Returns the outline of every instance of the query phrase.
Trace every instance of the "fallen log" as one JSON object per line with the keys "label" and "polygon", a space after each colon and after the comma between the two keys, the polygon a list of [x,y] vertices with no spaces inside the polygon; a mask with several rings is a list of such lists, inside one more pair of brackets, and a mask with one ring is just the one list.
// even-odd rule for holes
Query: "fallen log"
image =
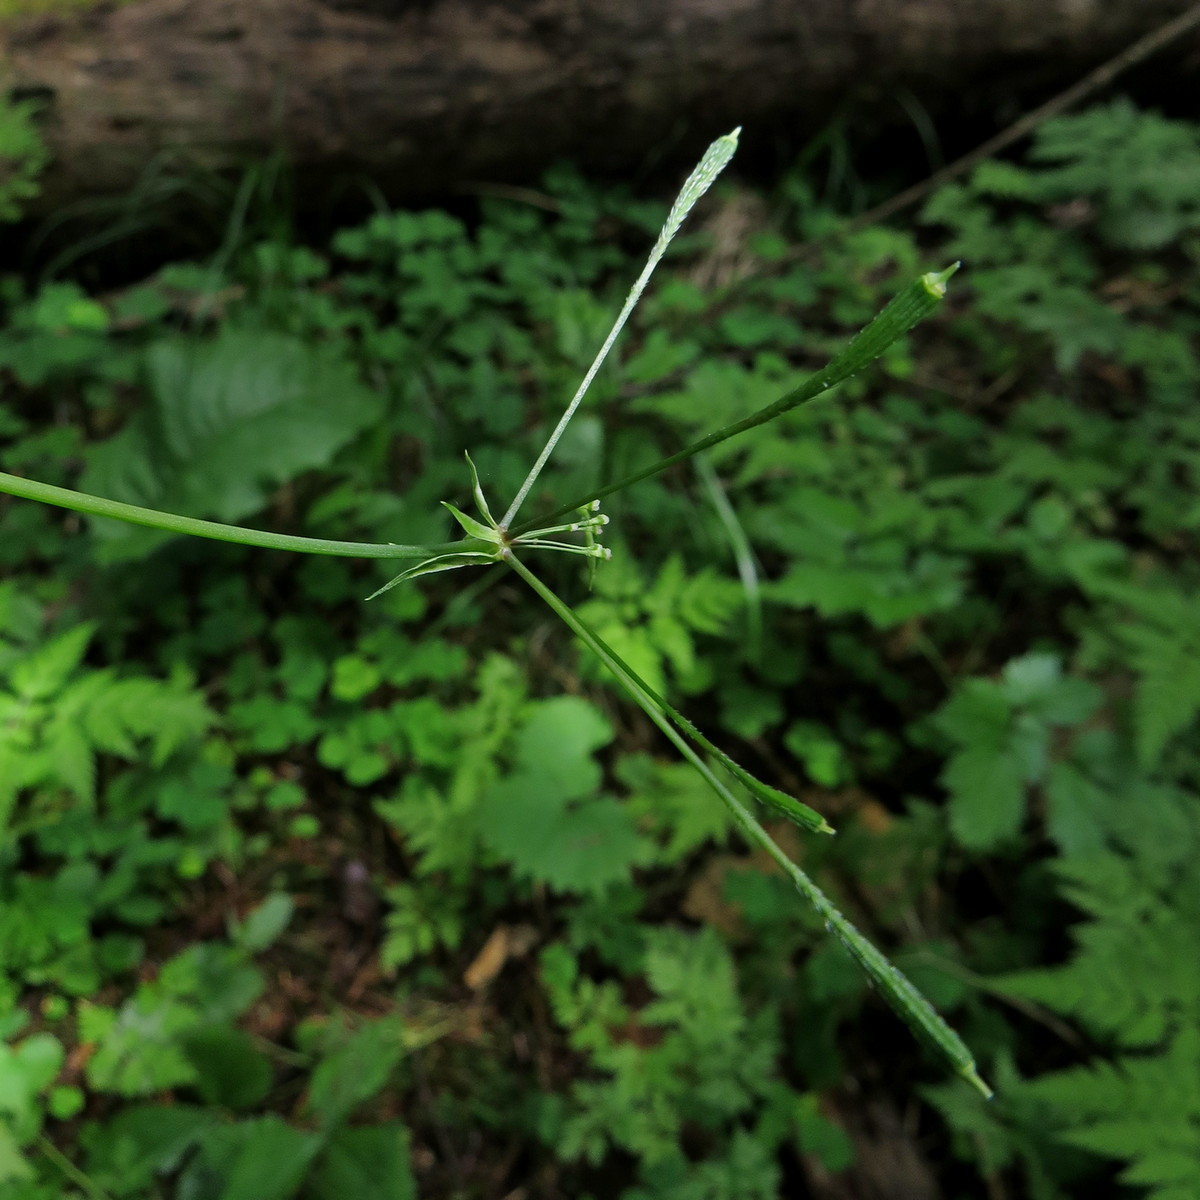
{"label": "fallen log", "polygon": [[971,94],[977,103],[1002,103],[1019,88],[1039,99],[1191,5],[1190,0],[970,0],[528,0],[124,0],[8,0],[0,6],[0,81],[12,96],[43,100],[42,126],[55,154],[41,208],[75,197],[126,191],[155,156],[173,155],[181,165],[228,170],[282,146],[307,180],[317,184],[347,170],[367,171],[393,197],[436,193],[464,180],[531,181],[548,161],[568,156],[594,172],[629,171],[654,154],[689,159],[717,133],[739,124],[754,130],[815,130],[848,95],[884,98],[904,88],[935,113]]}

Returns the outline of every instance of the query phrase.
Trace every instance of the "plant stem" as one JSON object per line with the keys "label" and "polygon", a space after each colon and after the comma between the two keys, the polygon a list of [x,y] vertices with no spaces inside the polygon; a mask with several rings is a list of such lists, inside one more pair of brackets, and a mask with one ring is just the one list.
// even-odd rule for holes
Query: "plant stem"
{"label": "plant stem", "polygon": [[109,1193],[98,1185],[63,1154],[45,1134],[39,1134],[36,1143],[37,1149],[58,1168],[61,1173],[84,1192],[92,1200],[113,1200]]}
{"label": "plant stem", "polygon": [[706,456],[698,455],[693,464],[726,533],[746,599],[747,625],[747,659],[756,663],[761,660],[763,637],[763,614],[758,565],[750,541],[714,469]]}
{"label": "plant stem", "polygon": [[[790,392],[744,419],[725,426],[669,456],[616,482],[605,486],[537,518],[539,523],[547,523],[584,504],[621,490],[742,433],[773,420],[794,408],[817,398],[862,369],[936,308],[945,294],[946,282],[960,265],[956,263],[944,271],[926,273],[899,294],[821,371],[811,376]],[[522,525],[512,532],[517,536],[525,532]]]}
{"label": "plant stem", "polygon": [[709,147],[701,161],[686,180],[670,211],[657,240],[639,277],[631,289],[621,310],[609,333],[571,400],[501,522],[504,528],[509,527],[556,446],[646,287],[653,272],[690,210],[732,158],[740,131],[739,127],[731,133],[719,138]]}
{"label": "plant stem", "polygon": [[571,610],[566,609],[570,615],[562,618],[574,629],[579,626],[588,644],[617,675],[633,682],[637,689],[680,734],[711,755],[761,802],[781,813],[798,826],[812,832],[832,835],[835,831],[820,813],[789,795],[757,779],[704,736],[696,726],[653,690],[613,648]]}
{"label": "plant stem", "polygon": [[722,782],[663,714],[658,698],[632,673],[574,613],[572,609],[510,552],[505,560],[604,664],[622,687],[705,779],[727,806],[739,826],[748,837],[763,847],[772,857],[792,865],[763,828]]}
{"label": "plant stem", "polygon": [[250,529],[135,506],[23,478],[0,472],[0,491],[94,516],[110,518],[170,532],[263,548],[333,556],[387,559],[421,558],[454,551],[461,546],[456,542],[425,546],[329,540]]}
{"label": "plant stem", "polygon": [[803,870],[788,857],[759,822],[714,773],[665,716],[656,697],[604,644],[572,610],[509,551],[504,559],[610,670],[623,689],[635,701],[718,795],[747,839],[759,846],[786,875],[879,989],[889,1004],[922,1041],[951,1066],[954,1071],[989,1099],[993,1093],[978,1073],[971,1051],[911,982],[878,949],[865,938]]}

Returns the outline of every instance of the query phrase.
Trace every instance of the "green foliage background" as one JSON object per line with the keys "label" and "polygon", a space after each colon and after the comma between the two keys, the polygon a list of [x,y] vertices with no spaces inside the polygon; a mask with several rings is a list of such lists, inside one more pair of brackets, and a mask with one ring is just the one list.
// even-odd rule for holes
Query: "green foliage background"
{"label": "green foliage background", "polygon": [[[930,261],[965,260],[945,311],[839,393],[608,502],[615,556],[588,585],[569,561],[545,569],[619,654],[734,755],[830,816],[841,835],[802,852],[819,879],[958,1024],[999,1093],[990,1104],[940,1077],[777,875],[740,845],[704,786],[504,572],[416,581],[364,606],[388,565],[247,551],[0,501],[0,1189],[14,1200],[318,1200],[523,1194],[702,1200],[803,1194],[832,1171],[868,1177],[890,1135],[935,1195],[1193,1197],[1200,1193],[1200,917],[1198,776],[1200,520],[1200,129],[1116,102],[1046,124],[1026,153],[936,193],[912,227],[833,236],[838,204],[799,169],[766,195],[728,185],[673,254],[534,495],[543,506],[630,471],[796,384]],[[299,243],[266,198],[213,261],[170,263],[140,283],[95,295],[73,278],[2,283],[0,469],[121,499],[322,537],[434,542],[450,536],[439,499],[466,503],[461,451],[469,448],[491,495],[511,495],[602,336],[665,207],[593,186],[563,167],[545,179],[545,208],[489,198],[471,215],[382,211],[319,247]],[[12,154],[38,164],[19,113]],[[722,231],[748,209],[756,231],[733,241]]]}

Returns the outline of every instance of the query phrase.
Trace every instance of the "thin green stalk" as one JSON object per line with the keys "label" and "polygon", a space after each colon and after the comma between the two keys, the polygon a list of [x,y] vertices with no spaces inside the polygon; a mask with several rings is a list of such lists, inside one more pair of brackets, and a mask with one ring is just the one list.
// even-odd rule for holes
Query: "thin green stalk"
{"label": "thin green stalk", "polygon": [[575,613],[572,609],[510,552],[505,560],[609,669],[622,687],[696,769],[725,803],[746,835],[763,846],[774,857],[782,853],[766,832],[716,775],[662,712],[662,702]]}
{"label": "thin green stalk", "polygon": [[993,1094],[978,1072],[971,1052],[912,983],[865,938],[797,864],[792,862],[757,820],[714,773],[664,715],[653,692],[607,648],[598,636],[550,589],[510,552],[506,552],[505,560],[608,668],[621,686],[716,792],[747,839],[759,846],[786,875],[875,984],[894,1011],[940,1057],[958,1074],[988,1098]]}
{"label": "thin green stalk", "polygon": [[170,532],[263,548],[333,556],[391,559],[423,558],[461,548],[461,543],[448,543],[426,546],[329,540],[250,529],[140,507],[23,478],[0,472],[0,491],[94,516],[110,518]]}
{"label": "thin green stalk", "polygon": [[700,454],[695,460],[694,466],[728,538],[746,600],[747,624],[747,648],[749,661],[756,662],[761,658],[763,631],[762,604],[758,564],[748,537],[714,469],[706,456]]}
{"label": "thin green stalk", "polygon": [[[785,413],[822,395],[865,367],[936,308],[945,294],[947,281],[959,267],[956,263],[943,271],[926,273],[895,297],[826,367],[774,402],[743,419],[723,427],[665,458],[618,481],[605,486],[537,518],[538,522],[549,522],[591,500],[599,499],[628,487],[751,429],[774,420]],[[525,531],[521,525],[513,533],[518,535]]]}
{"label": "thin green stalk", "polygon": [[740,127],[711,144],[700,162],[686,180],[671,209],[641,274],[631,289],[616,320],[589,369],[514,499],[501,523],[504,528],[509,527],[556,446],[646,287],[652,274],[689,212],[732,158],[737,146]]}
{"label": "thin green stalk", "polygon": [[96,1183],[65,1156],[45,1134],[39,1134],[36,1143],[37,1149],[68,1179],[83,1191],[92,1200],[113,1200],[110,1194]]}
{"label": "thin green stalk", "polygon": [[697,727],[651,688],[596,631],[585,625],[572,611],[572,618],[585,628],[589,646],[593,646],[606,664],[613,664],[622,675],[636,682],[637,687],[668,721],[672,722],[676,730],[715,758],[727,772],[750,791],[758,800],[809,832],[833,835],[835,831],[820,813],[778,789],[759,780],[703,735]]}

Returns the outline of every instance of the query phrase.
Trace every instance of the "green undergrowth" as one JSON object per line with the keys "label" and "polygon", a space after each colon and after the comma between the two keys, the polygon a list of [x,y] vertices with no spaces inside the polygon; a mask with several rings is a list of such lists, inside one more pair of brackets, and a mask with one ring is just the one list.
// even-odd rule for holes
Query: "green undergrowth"
{"label": "green undergrowth", "polygon": [[[837,224],[809,174],[794,172],[765,197],[729,186],[673,251],[530,498],[542,509],[626,475],[774,398],[820,366],[929,260],[964,259],[945,310],[829,397],[605,500],[614,557],[588,578],[567,555],[542,571],[620,658],[736,759],[828,816],[839,836],[796,843],[783,823],[772,830],[960,1029],[998,1090],[993,1102],[946,1083],[770,863],[747,849],[700,779],[508,574],[432,576],[361,601],[389,580],[388,563],[289,557],[0,500],[0,1191],[16,1200],[316,1200],[524,1194],[696,1200],[806,1194],[807,1180],[876,1173],[890,1135],[947,1196],[1191,1198],[1200,1193],[1198,781],[1200,445],[1200,133],[1119,102],[1044,125],[1027,153],[934,194],[913,226],[827,238],[815,257],[794,250]],[[471,504],[462,451],[469,449],[488,495],[512,495],[604,333],[664,209],[556,170],[544,182],[544,206],[487,198],[471,221],[442,212],[381,212],[318,248],[245,233],[215,262],[170,264],[138,284],[91,296],[76,281],[2,282],[0,470],[133,503],[323,538],[442,543],[451,533],[439,500]]]}

